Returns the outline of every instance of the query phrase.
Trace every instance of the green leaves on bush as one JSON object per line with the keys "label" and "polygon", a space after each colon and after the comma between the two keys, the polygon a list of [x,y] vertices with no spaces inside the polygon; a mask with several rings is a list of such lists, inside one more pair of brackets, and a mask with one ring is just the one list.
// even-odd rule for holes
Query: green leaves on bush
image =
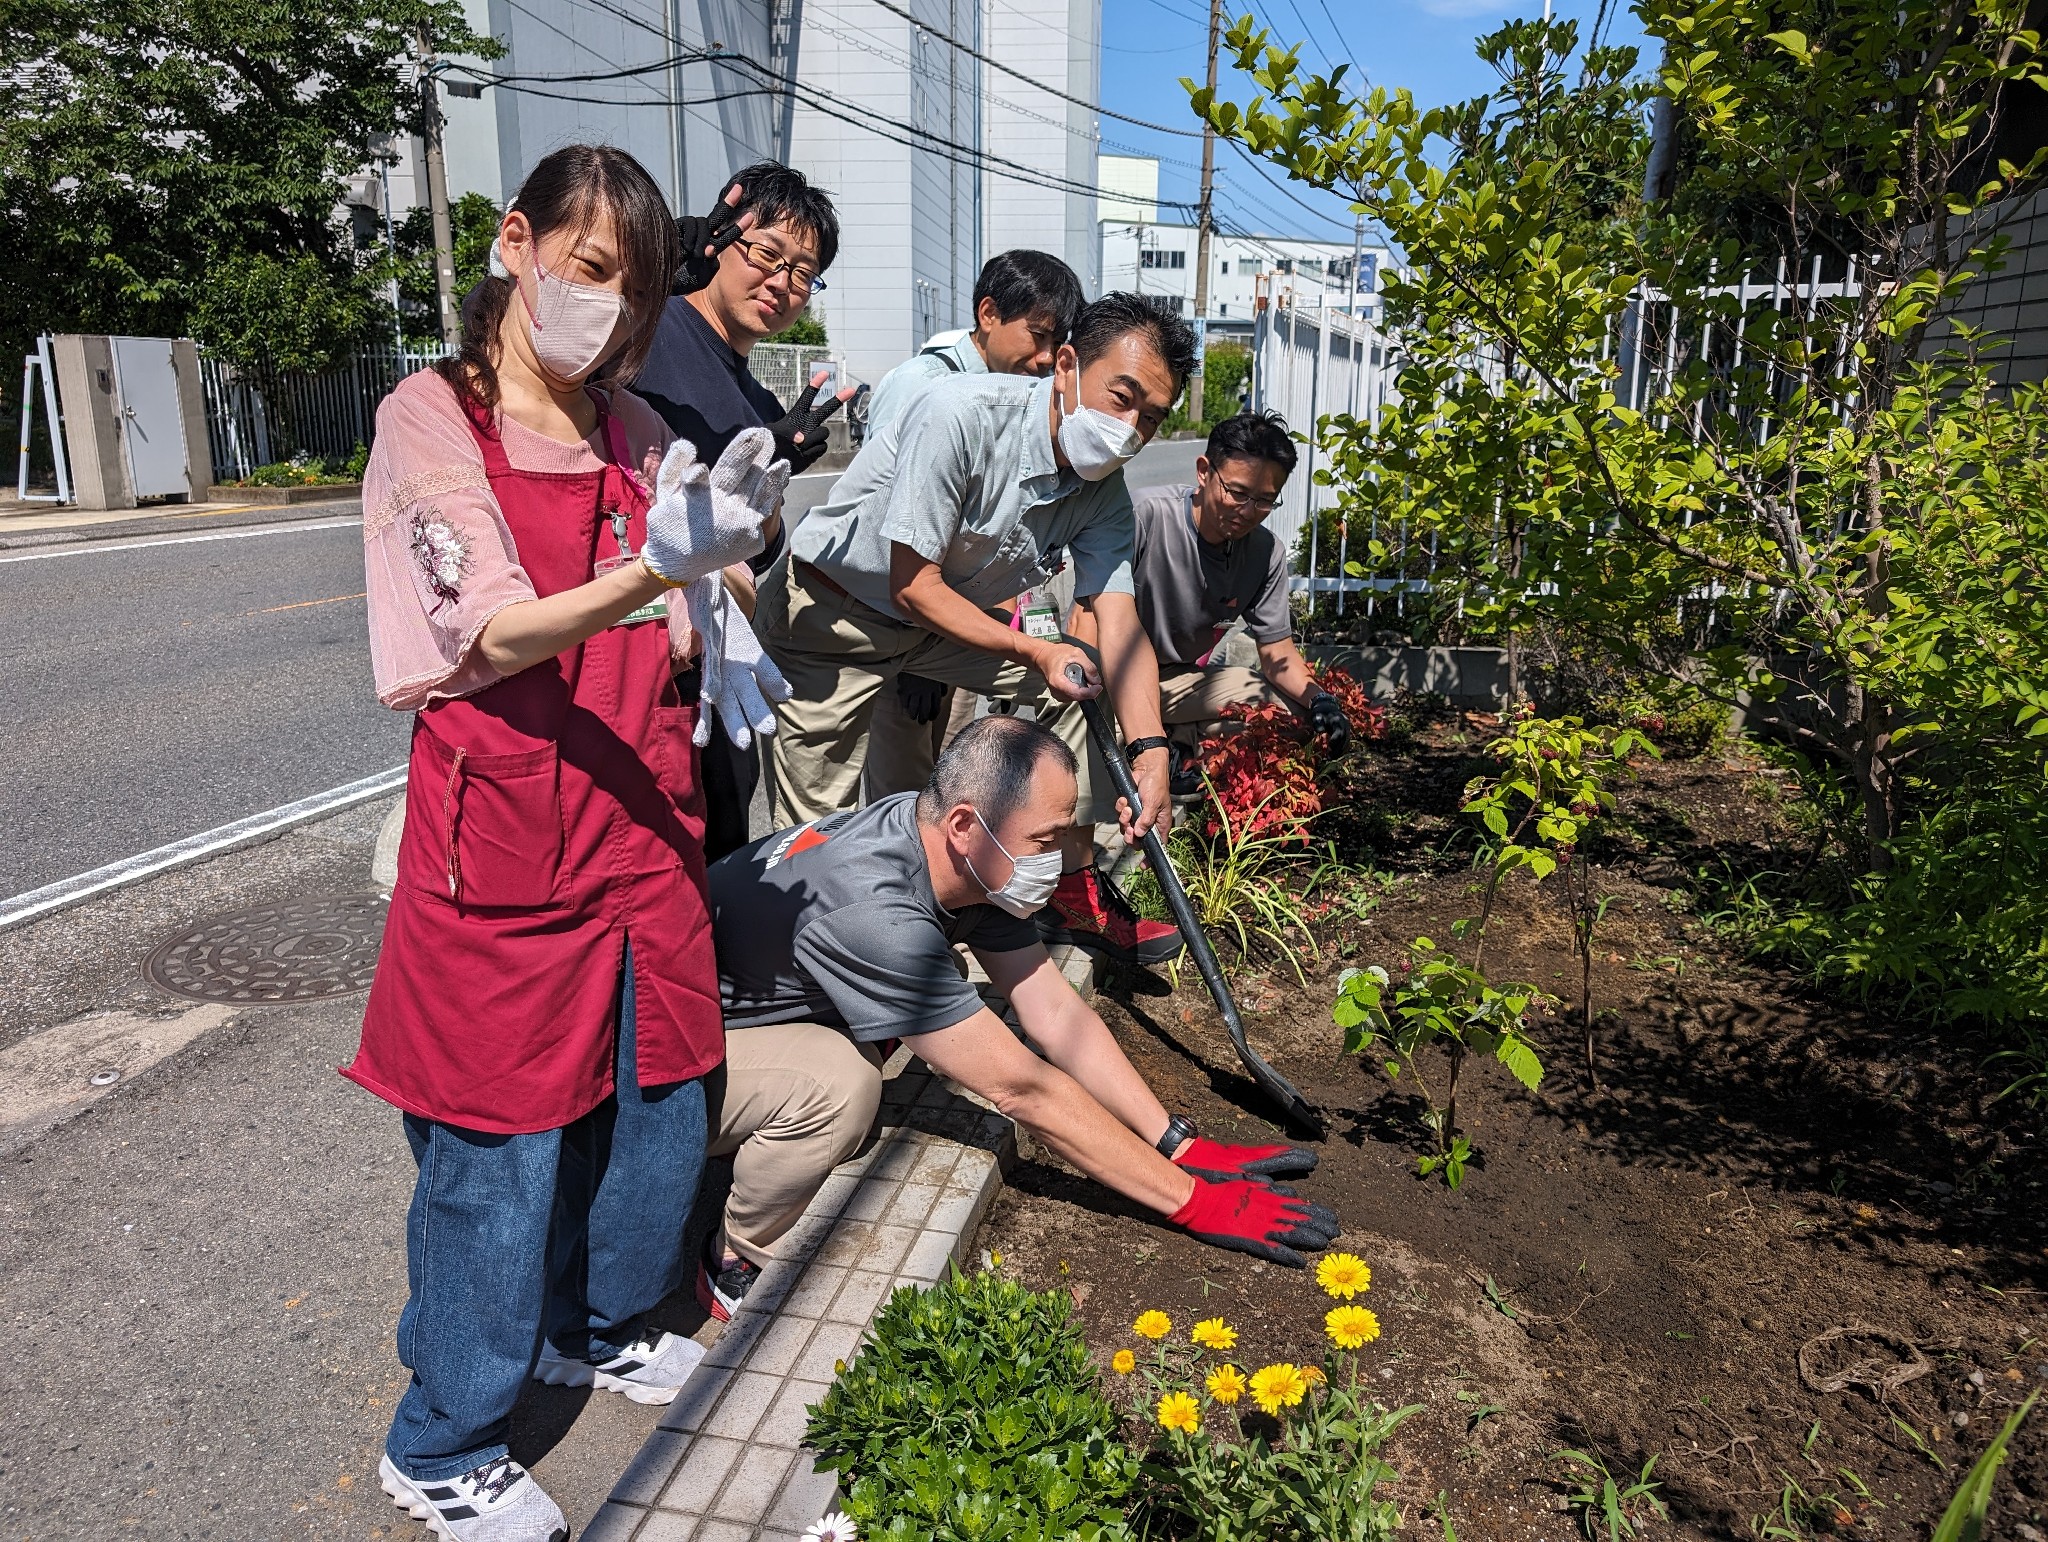
{"label": "green leaves on bush", "polygon": [[841,1474],[849,1511],[868,1538],[891,1542],[1106,1542],[1130,1536],[1120,1508],[1137,1480],[1138,1459],[1117,1437],[1118,1415],[1104,1395],[1065,1292],[1037,1293],[992,1274],[956,1273],[929,1289],[899,1289],[874,1322],[870,1341],[812,1412],[806,1440]]}

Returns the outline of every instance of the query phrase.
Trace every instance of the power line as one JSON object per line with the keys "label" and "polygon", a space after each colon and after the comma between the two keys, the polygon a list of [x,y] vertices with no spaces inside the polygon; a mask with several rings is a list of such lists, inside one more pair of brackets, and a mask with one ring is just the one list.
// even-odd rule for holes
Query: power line
{"label": "power line", "polygon": [[933,37],[988,66],[1007,74],[1055,97],[1083,107],[1093,113],[1154,131],[1183,137],[1200,138],[1203,131],[1175,128],[1115,112],[1100,105],[1072,95],[1025,75],[923,22],[912,13],[888,0],[872,0],[880,7],[910,22]]}
{"label": "power line", "polygon": [[1258,161],[1235,139],[1228,140],[1242,159],[1266,182],[1296,205],[1316,218],[1343,230],[1350,230],[1350,226],[1307,203],[1270,175]]}

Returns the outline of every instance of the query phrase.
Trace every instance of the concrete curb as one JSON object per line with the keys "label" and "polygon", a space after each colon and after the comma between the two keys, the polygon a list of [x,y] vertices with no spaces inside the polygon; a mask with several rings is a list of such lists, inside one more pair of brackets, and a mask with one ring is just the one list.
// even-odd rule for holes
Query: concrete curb
{"label": "concrete curb", "polygon": [[[883,1087],[882,1137],[870,1151],[837,1169],[783,1244],[788,1254],[766,1270],[580,1537],[589,1542],[799,1542],[803,1529],[837,1506],[836,1474],[814,1471],[815,1455],[801,1445],[807,1406],[824,1397],[840,1361],[854,1358],[875,1312],[901,1287],[930,1285],[953,1263],[967,1264],[978,1227],[1001,1187],[1003,1171],[1020,1156],[1019,1132],[1010,1120],[961,1094],[904,1050],[905,1066]],[[1086,1000],[1094,995],[1094,966],[1086,954],[1064,946],[1054,952],[1063,973]]]}

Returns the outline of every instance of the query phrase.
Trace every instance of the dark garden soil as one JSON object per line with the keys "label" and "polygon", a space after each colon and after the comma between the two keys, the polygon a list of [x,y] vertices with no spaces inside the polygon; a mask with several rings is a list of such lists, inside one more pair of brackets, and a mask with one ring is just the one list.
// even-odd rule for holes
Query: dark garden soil
{"label": "dark garden soil", "polygon": [[[1967,1466],[2029,1389],[2048,1388],[2048,1273],[2033,1113],[1980,1067],[1996,1046],[1837,1003],[1740,961],[1688,907],[1684,877],[1704,865],[1796,862],[1809,844],[1784,806],[1791,787],[1755,764],[1714,759],[1656,764],[1622,798],[1624,832],[1602,850],[1601,886],[1618,896],[1598,940],[1599,1094],[1589,1088],[1578,1027],[1555,1016],[1538,1026],[1549,1074],[1533,1096],[1492,1063],[1467,1070],[1459,1122],[1481,1154],[1458,1194],[1415,1174],[1426,1140],[1414,1095],[1343,1053],[1328,1011],[1336,976],[1354,962],[1396,966],[1413,936],[1451,942],[1450,922],[1477,910],[1468,847],[1455,843],[1458,791],[1476,768],[1461,730],[1439,730],[1380,760],[1366,778],[1376,806],[1345,816],[1396,873],[1366,916],[1326,925],[1305,987],[1270,959],[1233,970],[1253,1042],[1327,1117],[1320,1167],[1301,1187],[1344,1217],[1342,1246],[1368,1260],[1383,1337],[1359,1356],[1387,1404],[1425,1404],[1389,1447],[1413,1536],[1443,1534],[1425,1514],[1441,1491],[1463,1542],[1570,1537],[1558,1449],[1597,1449],[1624,1482],[1652,1456],[1674,1521],[1649,1536],[1924,1539]],[[1240,1330],[1236,1362],[1320,1361],[1325,1297],[1304,1274],[1204,1247],[1163,1228],[1042,1156],[1020,1162],[979,1241],[1028,1285],[1070,1287],[1105,1367],[1142,1308],[1167,1310],[1180,1337],[1196,1319],[1220,1314]],[[1191,967],[1169,995],[1162,981],[1111,981],[1103,1016],[1161,1097],[1223,1140],[1271,1138],[1266,1106],[1239,1068]],[[1510,879],[1488,943],[1489,973],[1573,997],[1577,971],[1559,898]],[[2048,1414],[2020,1432],[1988,1535],[2030,1542],[2048,1531]]]}

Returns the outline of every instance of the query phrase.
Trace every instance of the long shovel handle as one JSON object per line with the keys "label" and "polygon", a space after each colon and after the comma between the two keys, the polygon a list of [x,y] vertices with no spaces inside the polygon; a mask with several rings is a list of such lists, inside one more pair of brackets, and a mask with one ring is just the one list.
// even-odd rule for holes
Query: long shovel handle
{"label": "long shovel handle", "polygon": [[[1143,847],[1174,919],[1221,1014],[1236,1051],[1245,1068],[1296,1125],[1319,1139],[1324,1133],[1324,1124],[1302,1095],[1251,1047],[1234,999],[1189,898],[1170,861],[1157,823],[1143,838]],[[1078,702],[1090,733],[1103,758],[1118,794],[1126,800],[1136,818],[1143,804],[1128,765],[1096,699]]]}

